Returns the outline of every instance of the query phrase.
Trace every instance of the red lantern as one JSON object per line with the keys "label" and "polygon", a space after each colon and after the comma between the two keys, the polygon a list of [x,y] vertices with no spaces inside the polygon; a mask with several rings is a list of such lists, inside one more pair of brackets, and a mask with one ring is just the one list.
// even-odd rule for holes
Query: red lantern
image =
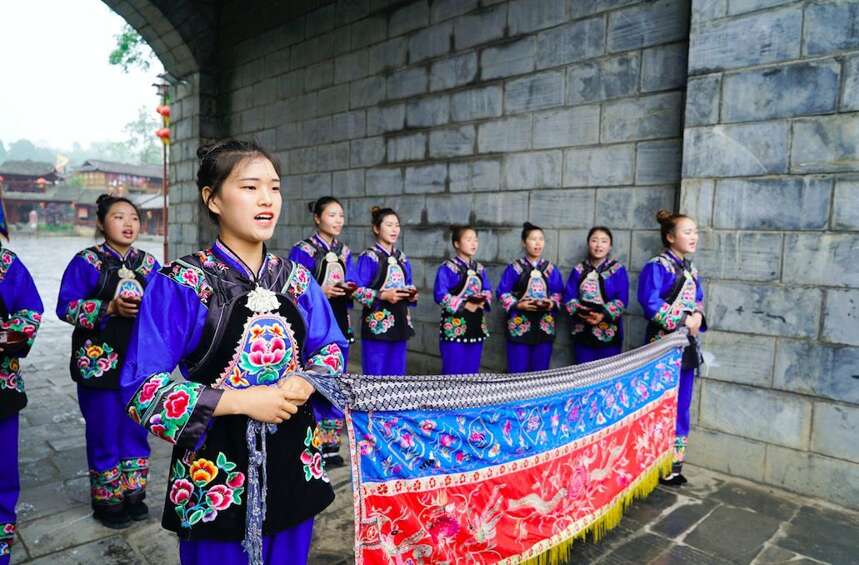
{"label": "red lantern", "polygon": [[169,118],[171,115],[171,111],[169,106],[167,105],[161,105],[156,108],[156,112],[165,118]]}
{"label": "red lantern", "polygon": [[160,138],[165,145],[170,143],[170,136],[171,136],[169,128],[161,128],[155,131],[155,135]]}

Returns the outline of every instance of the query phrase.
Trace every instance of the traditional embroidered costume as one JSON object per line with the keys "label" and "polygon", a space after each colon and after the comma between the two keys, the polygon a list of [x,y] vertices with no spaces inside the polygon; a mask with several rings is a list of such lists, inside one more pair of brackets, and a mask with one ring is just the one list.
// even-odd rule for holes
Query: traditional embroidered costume
{"label": "traditional embroidered costume", "polygon": [[[121,379],[129,416],[154,434],[174,444],[162,525],[180,536],[180,557],[183,565],[202,563],[305,563],[310,547],[313,517],[330,504],[334,496],[323,466],[312,409],[306,404],[283,425],[264,424],[243,416],[212,416],[224,390],[275,384],[296,371],[308,371],[336,379],[343,369],[342,349],[347,346],[328,301],[309,271],[299,264],[265,252],[259,272],[255,273],[219,240],[212,249],[191,254],[164,267],[147,288]],[[178,382],[169,376],[178,364],[186,380]]]}
{"label": "traditional embroidered costume", "polygon": [[128,509],[134,512],[136,505],[144,500],[148,476],[150,450],[145,432],[127,419],[119,389],[119,377],[134,320],[116,315],[107,316],[109,302],[118,296],[142,299],[145,287],[160,267],[154,256],[131,246],[124,256],[105,243],[83,250],[74,257],[66,268],[61,283],[56,311],[58,317],[74,326],[70,364],[71,377],[77,384],[79,405],[86,424],[87,455],[90,477],[92,507],[101,514],[116,516]]}
{"label": "traditional embroidered costume", "polygon": [[377,375],[405,375],[407,340],[414,335],[409,308],[413,304],[406,300],[393,304],[378,298],[382,291],[393,289],[404,289],[412,286],[412,273],[409,261],[403,252],[395,248],[389,253],[377,242],[373,247],[366,250],[359,256],[353,282],[358,286],[353,296],[364,306],[361,318],[362,346],[362,369],[364,374]]}
{"label": "traditional embroidered costume", "polygon": [[[289,259],[302,265],[310,271],[320,286],[332,286],[343,285],[352,275],[352,258],[350,248],[341,241],[335,240],[329,245],[317,232],[311,237],[299,242],[292,248]],[[345,425],[344,414],[320,395],[316,394],[313,397],[313,406],[321,435],[323,459],[329,459],[338,457],[341,441],[341,435]],[[352,308],[352,297],[342,296],[328,298],[339,327],[350,344],[354,342],[348,311]],[[344,367],[348,366],[348,347],[343,347]]]}
{"label": "traditional embroidered costume", "polygon": [[[628,303],[629,281],[626,269],[617,261],[607,257],[595,267],[588,259],[580,263],[571,271],[566,283],[564,299],[566,308],[571,317],[571,335],[576,363],[584,363],[620,354],[622,350],[623,334],[622,315]],[[596,312],[604,315],[603,321],[596,325],[591,325],[586,322],[584,316],[587,312]]]}
{"label": "traditional embroidered costume", "polygon": [[[467,262],[458,256],[443,262],[437,271],[434,287],[435,302],[442,306],[439,334],[439,346],[442,362],[442,374],[466,374],[479,372],[484,339],[489,336],[485,313],[489,308],[492,297],[492,288],[483,265],[474,260]],[[483,301],[484,307],[471,312],[464,306],[470,301]]]}
{"label": "traditional embroidered costume", "polygon": [[[666,250],[646,264],[640,274],[637,295],[648,323],[646,334],[646,343],[657,340],[683,327],[687,316],[699,311],[703,318],[703,287],[697,270],[688,259],[681,259],[670,250]],[[690,408],[693,390],[694,375],[701,362],[700,339],[689,336],[690,343],[683,352],[679,384],[674,463],[673,472],[680,473],[684,461],[690,426]],[[699,331],[704,332],[708,328],[704,318]]]}
{"label": "traditional embroidered costume", "polygon": [[4,351],[0,352],[0,443],[3,447],[0,459],[0,565],[8,565],[11,558],[11,547],[16,533],[16,505],[19,494],[18,444],[19,412],[28,404],[24,384],[19,367],[19,359],[27,355],[31,347],[42,318],[43,305],[30,273],[13,252],[7,249],[0,249],[0,330],[16,332],[26,338],[20,345],[0,344]]}
{"label": "traditional embroidered costume", "polygon": [[[559,271],[549,260],[540,259],[533,263],[526,257],[521,257],[506,267],[496,292],[499,302],[507,313],[507,348],[508,372],[513,373],[544,370],[549,367],[553,344],[556,334],[556,325],[563,288],[563,282]],[[533,311],[521,311],[516,306],[521,298],[550,301],[552,306],[547,310]]]}

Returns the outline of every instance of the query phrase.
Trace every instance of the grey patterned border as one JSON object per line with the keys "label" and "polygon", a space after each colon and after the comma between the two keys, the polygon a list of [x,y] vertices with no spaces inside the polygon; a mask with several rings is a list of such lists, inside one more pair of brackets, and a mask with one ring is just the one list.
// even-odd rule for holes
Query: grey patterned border
{"label": "grey patterned border", "polygon": [[457,409],[491,405],[546,396],[598,383],[639,368],[659,358],[672,349],[681,349],[690,344],[684,329],[642,347],[599,361],[536,372],[508,374],[502,373],[484,373],[464,375],[410,375],[380,376],[345,373],[338,380],[309,373],[304,375],[320,393],[341,409],[346,408],[361,411],[390,411],[424,409]]}

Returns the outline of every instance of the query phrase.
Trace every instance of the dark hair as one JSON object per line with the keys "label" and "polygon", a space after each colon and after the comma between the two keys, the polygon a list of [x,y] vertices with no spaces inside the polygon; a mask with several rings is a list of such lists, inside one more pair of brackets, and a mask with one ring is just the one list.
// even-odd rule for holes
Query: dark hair
{"label": "dark hair", "polygon": [[532,231],[544,231],[541,227],[535,225],[529,222],[524,222],[521,234],[521,239],[524,243]]}
{"label": "dark hair", "polygon": [[385,217],[392,215],[396,216],[399,221],[399,217],[396,211],[389,207],[381,207],[375,206],[371,208],[371,222],[374,227],[379,228],[381,225]]}
{"label": "dark hair", "polygon": [[201,199],[202,204],[212,221],[218,224],[218,216],[208,208],[209,201],[220,192],[224,182],[229,176],[237,164],[250,157],[260,156],[265,158],[271,162],[276,172],[280,177],[281,169],[279,161],[254,141],[244,141],[229,139],[210,144],[200,146],[197,151],[197,157],[201,160],[197,173],[197,185],[201,195],[203,188],[207,187],[211,188],[210,196],[205,201]]}
{"label": "dark hair", "polygon": [[662,242],[665,247],[670,247],[670,243],[668,239],[668,235],[673,233],[679,221],[683,219],[687,219],[692,220],[692,218],[683,214],[670,212],[664,209],[660,209],[656,214],[656,221],[660,224],[661,238]]}
{"label": "dark hair", "polygon": [[133,207],[139,218],[140,212],[137,206],[132,201],[127,198],[119,196],[114,196],[107,194],[101,194],[96,200],[96,212],[97,218],[102,227],[100,229],[97,223],[96,230],[97,234],[102,237],[106,237],[103,227],[108,213],[115,204],[123,202],[128,204]]}
{"label": "dark hair", "polygon": [[451,236],[451,243],[453,244],[459,242],[463,236],[467,231],[473,231],[477,236],[477,230],[473,226],[469,225],[451,225],[449,229]]}
{"label": "dark hair", "polygon": [[600,231],[605,233],[609,238],[611,246],[613,243],[613,235],[611,231],[608,227],[602,226],[593,226],[589,231],[587,235],[586,242],[588,242],[594,233]]}
{"label": "dark hair", "polygon": [[315,201],[308,203],[308,210],[314,217],[321,216],[328,205],[335,203],[343,207],[340,201],[336,198],[332,196],[325,196],[319,198]]}

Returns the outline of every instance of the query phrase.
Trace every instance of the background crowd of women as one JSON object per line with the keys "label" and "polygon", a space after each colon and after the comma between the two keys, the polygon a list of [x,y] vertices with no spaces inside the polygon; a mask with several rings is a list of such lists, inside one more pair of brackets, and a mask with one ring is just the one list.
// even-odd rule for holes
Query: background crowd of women
{"label": "background crowd of women", "polygon": [[[322,197],[308,206],[317,231],[293,247],[287,260],[266,251],[281,210],[280,165],[264,149],[252,143],[230,140],[199,149],[198,185],[203,205],[220,232],[212,247],[161,267],[153,256],[134,247],[139,229],[139,211],[127,198],[103,196],[98,199],[98,228],[104,242],[78,252],[65,269],[56,309],[57,316],[73,326],[70,366],[84,420],[94,517],[110,528],[123,528],[149,515],[145,500],[149,468],[147,431],[175,445],[162,525],[179,534],[181,563],[227,562],[305,563],[314,519],[334,498],[324,468],[343,463],[338,451],[344,416],[294,373],[298,368],[336,377],[345,366],[354,336],[348,311],[360,306],[361,363],[364,374],[405,375],[408,339],[414,335],[411,312],[420,298],[407,256],[396,246],[402,229],[395,209],[374,207],[370,216],[375,243],[355,258],[340,237],[346,220],[342,204],[333,196]],[[454,253],[437,268],[432,297],[440,308],[439,347],[444,375],[479,372],[484,341],[489,337],[487,314],[495,302],[506,314],[507,369],[510,373],[548,369],[561,311],[570,316],[573,354],[579,364],[622,353],[624,312],[630,303],[627,269],[611,255],[613,236],[609,227],[592,227],[587,236],[587,255],[564,279],[558,267],[544,258],[545,240],[542,228],[525,222],[521,234],[523,255],[507,265],[496,288],[478,260],[479,234],[472,226],[452,226],[449,232]],[[694,371],[701,359],[697,336],[704,329],[702,282],[687,256],[697,249],[697,227],[691,217],[660,211],[657,216],[665,249],[643,267],[636,292],[647,322],[647,343],[686,326],[691,342],[684,354],[679,390],[675,469],[663,482],[681,485]],[[0,565],[8,563],[19,487],[17,465],[18,413],[27,402],[17,363],[31,348],[44,310],[30,274],[14,253],[4,248],[0,254],[0,442],[13,452],[0,460]],[[280,431],[269,436],[268,493],[256,526],[249,520],[254,471],[245,436],[248,419]],[[178,365],[187,380],[179,382],[169,376]],[[250,533],[256,527],[258,544]]]}

